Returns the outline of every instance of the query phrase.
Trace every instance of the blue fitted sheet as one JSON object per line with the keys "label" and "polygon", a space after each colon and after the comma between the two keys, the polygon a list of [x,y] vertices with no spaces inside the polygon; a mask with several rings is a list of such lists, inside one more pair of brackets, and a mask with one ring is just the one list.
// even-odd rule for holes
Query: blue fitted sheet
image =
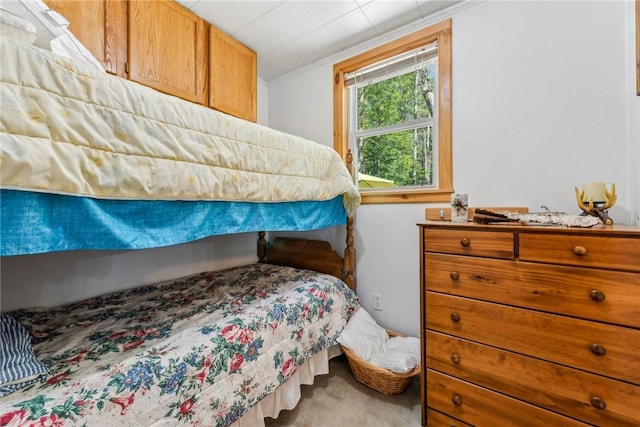
{"label": "blue fitted sheet", "polygon": [[273,203],[206,201],[134,201],[112,200],[12,190],[0,190],[0,256],[20,255],[69,250],[108,250],[141,249],[166,246],[188,242],[215,235],[262,231],[302,231],[346,224],[346,215],[342,195],[327,201],[312,201]]}

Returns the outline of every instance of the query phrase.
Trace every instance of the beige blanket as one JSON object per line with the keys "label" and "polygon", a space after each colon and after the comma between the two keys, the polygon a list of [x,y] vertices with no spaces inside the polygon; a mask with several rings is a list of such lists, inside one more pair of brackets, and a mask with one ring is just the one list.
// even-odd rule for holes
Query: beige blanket
{"label": "beige blanket", "polygon": [[352,216],[360,202],[360,195],[340,156],[330,147],[246,121],[164,94],[130,81],[106,74],[48,51],[2,38],[0,48],[2,63],[0,70],[0,185],[4,188],[119,199],[172,200],[212,200],[266,202],[328,200],[342,194],[348,215]]}

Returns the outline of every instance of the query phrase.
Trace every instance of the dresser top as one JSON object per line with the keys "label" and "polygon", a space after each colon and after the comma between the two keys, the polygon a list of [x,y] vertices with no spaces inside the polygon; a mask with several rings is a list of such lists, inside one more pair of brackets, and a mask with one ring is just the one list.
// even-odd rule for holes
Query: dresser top
{"label": "dresser top", "polygon": [[625,236],[640,239],[640,227],[629,225],[618,224],[608,225],[597,225],[589,228],[575,227],[568,227],[556,225],[529,225],[517,223],[505,223],[481,224],[472,222],[462,223],[455,223],[448,221],[429,221],[418,222],[417,226],[424,226],[429,228],[458,229],[485,231],[502,231],[542,233],[575,234],[584,234],[602,236]]}

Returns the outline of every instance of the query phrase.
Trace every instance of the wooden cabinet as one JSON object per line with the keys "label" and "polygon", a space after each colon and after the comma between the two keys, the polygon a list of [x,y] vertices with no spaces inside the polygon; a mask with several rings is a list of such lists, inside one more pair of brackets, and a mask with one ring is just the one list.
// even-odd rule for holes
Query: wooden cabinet
{"label": "wooden cabinet", "polygon": [[109,72],[126,78],[125,66],[127,59],[127,4],[125,0],[97,0],[89,1],[67,0],[45,0],[46,4],[63,15],[70,22],[69,29],[105,68]]}
{"label": "wooden cabinet", "polygon": [[175,96],[210,107],[250,121],[257,121],[257,57],[255,52],[206,22],[176,2],[170,1],[120,0],[95,0],[91,1],[65,0],[46,0],[48,6],[63,14],[71,23],[69,29],[105,67],[107,71]]}
{"label": "wooden cabinet", "polygon": [[508,225],[455,224],[442,222],[420,223],[421,267],[421,324],[423,379],[423,425],[532,426],[563,425],[638,426],[640,422],[640,354],[635,344],[640,340],[640,229],[626,226],[603,226],[586,229]]}
{"label": "wooden cabinet", "polygon": [[133,80],[166,93],[201,104],[206,104],[207,46],[207,27],[204,20],[177,3],[170,1],[158,1],[128,0],[129,66],[129,79]]}
{"label": "wooden cabinet", "polygon": [[257,57],[256,53],[228,35],[211,25],[209,35],[209,62],[210,66],[209,81],[209,106],[247,120],[255,122],[257,118]]}

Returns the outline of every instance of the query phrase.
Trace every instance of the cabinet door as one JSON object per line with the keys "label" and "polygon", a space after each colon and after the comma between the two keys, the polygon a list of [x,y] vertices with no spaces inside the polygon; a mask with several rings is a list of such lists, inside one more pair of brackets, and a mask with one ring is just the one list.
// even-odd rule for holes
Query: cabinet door
{"label": "cabinet door", "polygon": [[156,1],[130,0],[128,11],[129,47],[129,79],[169,94],[201,104],[206,104],[207,44],[207,26],[203,20],[174,1]]}
{"label": "cabinet door", "polygon": [[209,91],[209,106],[216,109],[250,121],[256,122],[257,98],[257,57],[256,53],[228,35],[211,25],[210,30],[210,53],[209,62],[210,68]]}
{"label": "cabinet door", "polygon": [[108,72],[126,77],[125,66],[127,51],[127,7],[126,0],[102,0],[88,1],[66,0],[45,0],[47,5],[61,14],[70,22],[69,29],[76,37],[102,64]]}

